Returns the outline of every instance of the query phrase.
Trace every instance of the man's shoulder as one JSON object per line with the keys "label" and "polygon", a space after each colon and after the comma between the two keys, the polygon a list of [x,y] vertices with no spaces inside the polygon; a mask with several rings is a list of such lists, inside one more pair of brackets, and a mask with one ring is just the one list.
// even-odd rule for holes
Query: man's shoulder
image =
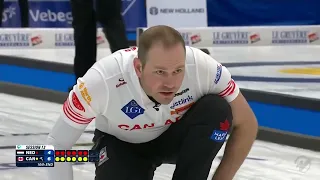
{"label": "man's shoulder", "polygon": [[215,64],[220,64],[217,60],[210,55],[210,53],[206,52],[209,50],[205,49],[202,49],[189,46],[186,46],[186,58],[187,64],[205,64],[205,66],[208,62]]}
{"label": "man's shoulder", "polygon": [[186,48],[186,55],[189,56],[187,55],[192,56],[196,56],[196,55],[200,56],[198,55],[203,56],[210,56],[210,53],[208,49],[206,48],[198,48],[190,46],[185,46]]}
{"label": "man's shoulder", "polygon": [[135,58],[137,53],[133,50],[124,49],[117,51],[99,60],[98,61],[94,66],[97,69],[99,69],[107,79],[115,76],[128,73],[132,69],[133,63],[134,58]]}
{"label": "man's shoulder", "polygon": [[209,59],[213,59],[212,60],[214,59],[209,55],[201,50],[201,49],[189,46],[186,46],[186,61],[187,65],[195,65],[201,63],[199,64],[207,63],[205,62]]}

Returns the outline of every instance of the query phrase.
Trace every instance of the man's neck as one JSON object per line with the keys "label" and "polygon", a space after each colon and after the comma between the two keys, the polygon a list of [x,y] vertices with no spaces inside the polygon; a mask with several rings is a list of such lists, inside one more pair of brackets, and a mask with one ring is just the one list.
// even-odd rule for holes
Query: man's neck
{"label": "man's neck", "polygon": [[153,97],[148,95],[148,97],[150,100],[156,104],[160,104],[160,103],[156,101]]}
{"label": "man's neck", "polygon": [[143,83],[142,83],[140,78],[139,77],[139,82],[142,89],[146,94],[151,101],[155,103],[155,106],[159,106],[162,104],[158,102],[152,97],[153,96],[148,95],[144,88]]}

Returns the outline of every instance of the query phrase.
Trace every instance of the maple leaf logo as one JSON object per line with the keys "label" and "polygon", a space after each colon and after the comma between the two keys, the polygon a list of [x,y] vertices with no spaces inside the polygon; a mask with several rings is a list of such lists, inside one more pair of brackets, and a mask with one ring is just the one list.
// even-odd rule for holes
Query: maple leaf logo
{"label": "maple leaf logo", "polygon": [[220,130],[224,131],[228,131],[228,130],[230,126],[230,122],[229,124],[228,120],[223,121],[225,122],[220,122]]}

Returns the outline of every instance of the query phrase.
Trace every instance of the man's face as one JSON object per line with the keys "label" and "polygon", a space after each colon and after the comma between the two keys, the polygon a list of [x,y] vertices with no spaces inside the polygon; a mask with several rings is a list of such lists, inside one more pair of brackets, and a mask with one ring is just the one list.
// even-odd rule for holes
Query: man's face
{"label": "man's face", "polygon": [[175,94],[179,89],[182,83],[184,77],[185,69],[185,52],[184,48],[180,43],[174,46],[169,48],[165,48],[160,44],[155,44],[149,51],[147,55],[147,61],[145,65],[140,74],[138,73],[142,87],[147,95],[151,96],[158,102],[162,104],[169,104],[173,99]]}

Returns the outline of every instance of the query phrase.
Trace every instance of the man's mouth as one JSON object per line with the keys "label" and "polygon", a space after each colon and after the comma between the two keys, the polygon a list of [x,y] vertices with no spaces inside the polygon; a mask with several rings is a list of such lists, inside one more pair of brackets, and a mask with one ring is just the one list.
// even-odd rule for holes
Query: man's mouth
{"label": "man's mouth", "polygon": [[159,93],[165,96],[170,96],[174,94],[174,92],[161,92]]}

